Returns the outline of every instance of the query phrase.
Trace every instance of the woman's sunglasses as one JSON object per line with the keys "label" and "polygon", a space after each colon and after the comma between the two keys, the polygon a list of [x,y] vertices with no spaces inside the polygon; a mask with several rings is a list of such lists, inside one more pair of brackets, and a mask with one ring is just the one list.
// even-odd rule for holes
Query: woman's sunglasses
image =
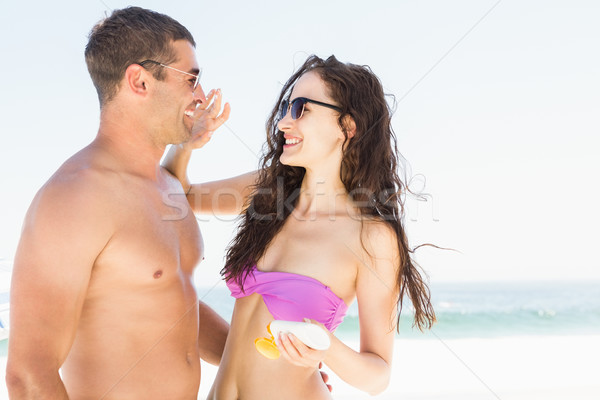
{"label": "woman's sunglasses", "polygon": [[294,121],[302,117],[304,109],[306,103],[311,103],[322,106],[330,108],[340,112],[343,110],[336,106],[318,101],[310,99],[303,97],[298,97],[290,102],[287,100],[283,100],[280,107],[279,116],[280,120],[284,118],[291,109],[291,116]]}

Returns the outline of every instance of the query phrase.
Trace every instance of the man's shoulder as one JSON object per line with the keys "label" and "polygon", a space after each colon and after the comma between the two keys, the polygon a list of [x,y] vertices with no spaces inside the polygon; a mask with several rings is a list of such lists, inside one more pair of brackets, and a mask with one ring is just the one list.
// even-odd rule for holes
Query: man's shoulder
{"label": "man's shoulder", "polygon": [[66,160],[39,190],[32,203],[32,208],[37,209],[41,208],[51,212],[69,211],[74,214],[78,211],[92,213],[96,210],[102,210],[110,206],[110,204],[116,201],[116,195],[121,189],[122,181],[116,171],[103,165],[95,159],[94,154],[86,153],[82,150]]}
{"label": "man's shoulder", "polygon": [[105,160],[106,156],[100,154],[95,150],[88,147],[78,152],[65,161],[46,183],[42,189],[52,191],[55,189],[69,193],[73,192],[85,195],[90,192],[97,196],[109,196],[115,191],[110,189],[122,182],[121,175],[118,170]]}

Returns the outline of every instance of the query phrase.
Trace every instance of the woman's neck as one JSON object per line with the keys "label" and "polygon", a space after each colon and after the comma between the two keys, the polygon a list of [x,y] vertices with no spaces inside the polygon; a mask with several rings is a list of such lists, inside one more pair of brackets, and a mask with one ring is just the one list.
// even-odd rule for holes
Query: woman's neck
{"label": "woman's neck", "polygon": [[315,217],[319,215],[337,215],[341,213],[348,213],[353,206],[346,190],[340,178],[339,170],[330,173],[320,172],[315,172],[307,169],[301,185],[301,189],[296,207],[293,213],[303,217]]}

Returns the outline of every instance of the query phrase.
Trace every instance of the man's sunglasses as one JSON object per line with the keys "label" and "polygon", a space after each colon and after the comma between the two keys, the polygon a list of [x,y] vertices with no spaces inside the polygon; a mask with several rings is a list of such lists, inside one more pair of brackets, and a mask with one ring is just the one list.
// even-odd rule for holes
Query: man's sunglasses
{"label": "man's sunglasses", "polygon": [[311,103],[336,110],[341,113],[342,109],[336,106],[318,101],[310,99],[303,97],[298,97],[290,102],[287,99],[282,101],[279,112],[279,118],[280,120],[284,118],[290,110],[292,119],[296,120],[302,117],[306,103]]}
{"label": "man's sunglasses", "polygon": [[190,76],[189,82],[191,87],[194,92],[199,85],[202,73],[202,69],[200,67],[198,74],[194,74],[187,72],[181,70],[159,62],[151,59],[147,59],[136,64],[138,64],[145,68],[145,64],[152,63],[158,65],[162,67],[167,68],[186,75]]}

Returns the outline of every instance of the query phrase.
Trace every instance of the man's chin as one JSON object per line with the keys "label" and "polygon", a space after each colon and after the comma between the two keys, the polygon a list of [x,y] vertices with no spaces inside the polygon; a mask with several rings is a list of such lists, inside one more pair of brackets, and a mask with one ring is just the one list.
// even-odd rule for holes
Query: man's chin
{"label": "man's chin", "polygon": [[182,141],[180,142],[185,142],[190,140],[192,138],[193,134],[193,122],[188,120],[186,120],[185,122],[184,120],[184,125],[180,133],[181,135]]}
{"label": "man's chin", "polygon": [[185,126],[187,135],[191,138],[194,134],[194,123],[192,122],[193,123],[187,124]]}
{"label": "man's chin", "polygon": [[184,129],[177,133],[179,134],[173,136],[171,139],[170,144],[177,145],[187,142],[191,139],[192,135],[191,128],[190,130]]}

